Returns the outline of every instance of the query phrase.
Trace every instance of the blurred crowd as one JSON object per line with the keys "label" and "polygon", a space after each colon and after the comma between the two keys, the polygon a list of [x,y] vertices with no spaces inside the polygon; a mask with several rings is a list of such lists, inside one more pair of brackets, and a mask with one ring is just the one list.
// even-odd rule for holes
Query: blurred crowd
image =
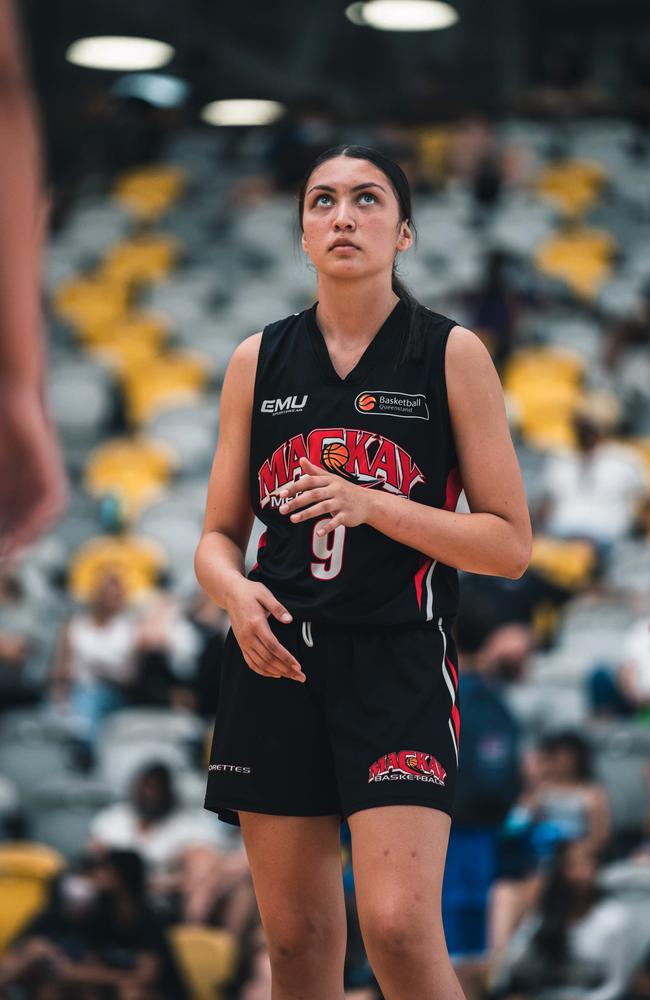
{"label": "blurred crowd", "polygon": [[[527,487],[535,535],[532,565],[517,581],[460,573],[461,604],[455,630],[460,666],[461,754],[458,791],[443,887],[444,933],[468,1000],[636,1000],[650,997],[650,271],[647,261],[647,188],[633,201],[645,118],[602,131],[569,118],[599,103],[574,62],[550,66],[550,82],[529,100],[567,108],[560,125],[520,120],[503,127],[477,113],[441,127],[402,127],[393,122],[341,128],[326,102],[311,101],[277,127],[223,139],[198,128],[173,133],[118,167],[145,170],[145,196],[116,187],[103,162],[54,213],[45,288],[51,346],[53,406],[73,484],[70,510],[45,538],[0,568],[0,988],[9,999],[214,997],[270,1000],[270,965],[240,832],[202,808],[209,739],[218,696],[220,657],[229,620],[192,581],[191,554],[198,540],[217,421],[220,377],[238,339],[311,302],[314,276],[292,256],[294,188],[316,153],[342,140],[378,146],[400,162],[413,184],[420,257],[399,267],[418,299],[474,330],[487,344],[504,385],[511,428]],[[381,993],[366,958],[355,909],[349,830],[343,823],[341,861],[348,916],[346,997],[379,1000]],[[140,446],[148,434],[179,452],[154,485],[140,481],[144,459],[121,450],[111,468],[97,457],[114,438]],[[159,375],[154,333],[142,357],[125,352],[126,326],[147,308],[167,315],[166,376]],[[203,350],[204,376],[171,386],[173,351]],[[181,169],[185,181],[151,207],[152,164],[163,173]],[[115,547],[141,535],[156,542],[156,558]],[[59,387],[81,369],[85,373],[77,406]],[[181,249],[160,267],[154,239],[172,239]],[[121,239],[133,255],[109,258]],[[125,281],[124,312],[112,310]],[[151,331],[143,325],[127,328],[145,340]]]}

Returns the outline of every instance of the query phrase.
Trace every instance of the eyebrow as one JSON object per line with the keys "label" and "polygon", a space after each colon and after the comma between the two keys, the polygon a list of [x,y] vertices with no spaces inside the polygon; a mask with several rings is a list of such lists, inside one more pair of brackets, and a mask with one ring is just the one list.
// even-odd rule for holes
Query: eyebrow
{"label": "eyebrow", "polygon": [[[363,188],[372,187],[376,187],[385,192],[385,189],[379,184],[375,182],[365,182],[353,186],[350,190],[354,192]],[[333,192],[337,189],[332,186],[324,184],[318,184],[311,187],[307,193],[308,194],[315,190],[323,190]]]}

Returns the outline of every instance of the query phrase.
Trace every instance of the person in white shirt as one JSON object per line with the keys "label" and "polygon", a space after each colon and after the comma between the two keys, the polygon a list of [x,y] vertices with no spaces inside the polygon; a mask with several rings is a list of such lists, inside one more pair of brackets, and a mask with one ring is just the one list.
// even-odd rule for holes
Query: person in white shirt
{"label": "person in white shirt", "polygon": [[489,1000],[561,1000],[620,1000],[633,973],[635,959],[629,947],[631,915],[623,902],[606,896],[597,885],[598,856],[582,839],[560,843],[548,873],[538,910],[525,918],[515,932],[492,983]]}
{"label": "person in white shirt", "polygon": [[105,572],[97,578],[87,606],[75,610],[61,627],[54,659],[51,684],[51,694],[55,707],[71,710],[80,737],[92,746],[97,738],[103,718],[110,712],[129,703],[129,691],[134,673],[136,614],[127,604],[123,581],[117,573]]}
{"label": "person in white shirt", "polygon": [[542,499],[537,514],[538,528],[553,536],[568,538],[586,537],[605,550],[614,542],[630,534],[642,504],[650,489],[650,478],[643,460],[633,447],[607,437],[615,425],[615,418],[599,397],[586,397],[576,408],[573,419],[577,449],[559,448],[550,453],[543,472]]}
{"label": "person in white shirt", "polygon": [[619,662],[612,667],[607,664],[600,664],[592,671],[587,680],[588,693],[593,714],[602,716],[619,715],[625,716],[650,710],[650,616],[646,615],[639,618],[631,627],[624,641]]}
{"label": "person in white shirt", "polygon": [[138,852],[147,863],[149,892],[164,905],[172,905],[175,897],[179,902],[179,920],[192,923],[210,923],[218,905],[224,910],[222,924],[239,938],[248,928],[256,913],[253,890],[248,863],[243,849],[229,850],[216,817],[209,817],[203,810],[183,807],[179,802],[172,774],[166,762],[152,761],[142,766],[132,779],[128,801],[117,802],[100,810],[90,823],[88,851],[101,854],[108,848],[132,849]]}

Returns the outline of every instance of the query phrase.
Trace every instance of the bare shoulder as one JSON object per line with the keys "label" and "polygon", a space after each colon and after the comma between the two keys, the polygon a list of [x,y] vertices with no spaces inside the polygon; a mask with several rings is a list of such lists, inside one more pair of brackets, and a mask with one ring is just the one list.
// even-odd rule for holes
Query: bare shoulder
{"label": "bare shoulder", "polygon": [[481,370],[491,369],[496,373],[492,358],[485,344],[475,332],[468,328],[456,324],[449,333],[446,350],[446,367],[464,372],[469,362],[473,369],[477,365]]}
{"label": "bare shoulder", "polygon": [[243,403],[248,403],[252,401],[257,363],[262,335],[261,331],[247,337],[236,346],[229,360],[224,377],[222,389],[222,410],[224,402],[227,407],[232,402],[237,409]]}
{"label": "bare shoulder", "polygon": [[262,336],[262,330],[247,337],[239,343],[233,352],[229,364],[229,368],[235,368],[239,373],[244,374],[251,371],[254,373],[259,353]]}

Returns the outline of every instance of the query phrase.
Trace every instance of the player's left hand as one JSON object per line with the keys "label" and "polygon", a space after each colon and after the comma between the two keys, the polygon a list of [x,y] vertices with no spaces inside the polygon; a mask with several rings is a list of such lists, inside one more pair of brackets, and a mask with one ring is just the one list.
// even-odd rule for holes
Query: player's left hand
{"label": "player's left hand", "polygon": [[279,492],[279,496],[290,498],[278,508],[282,514],[289,516],[292,523],[300,522],[308,518],[331,516],[329,520],[322,523],[317,530],[318,535],[323,535],[341,525],[350,527],[359,525],[367,520],[368,506],[368,491],[364,488],[349,482],[334,473],[330,473],[303,457],[299,460],[302,470],[301,476]]}

